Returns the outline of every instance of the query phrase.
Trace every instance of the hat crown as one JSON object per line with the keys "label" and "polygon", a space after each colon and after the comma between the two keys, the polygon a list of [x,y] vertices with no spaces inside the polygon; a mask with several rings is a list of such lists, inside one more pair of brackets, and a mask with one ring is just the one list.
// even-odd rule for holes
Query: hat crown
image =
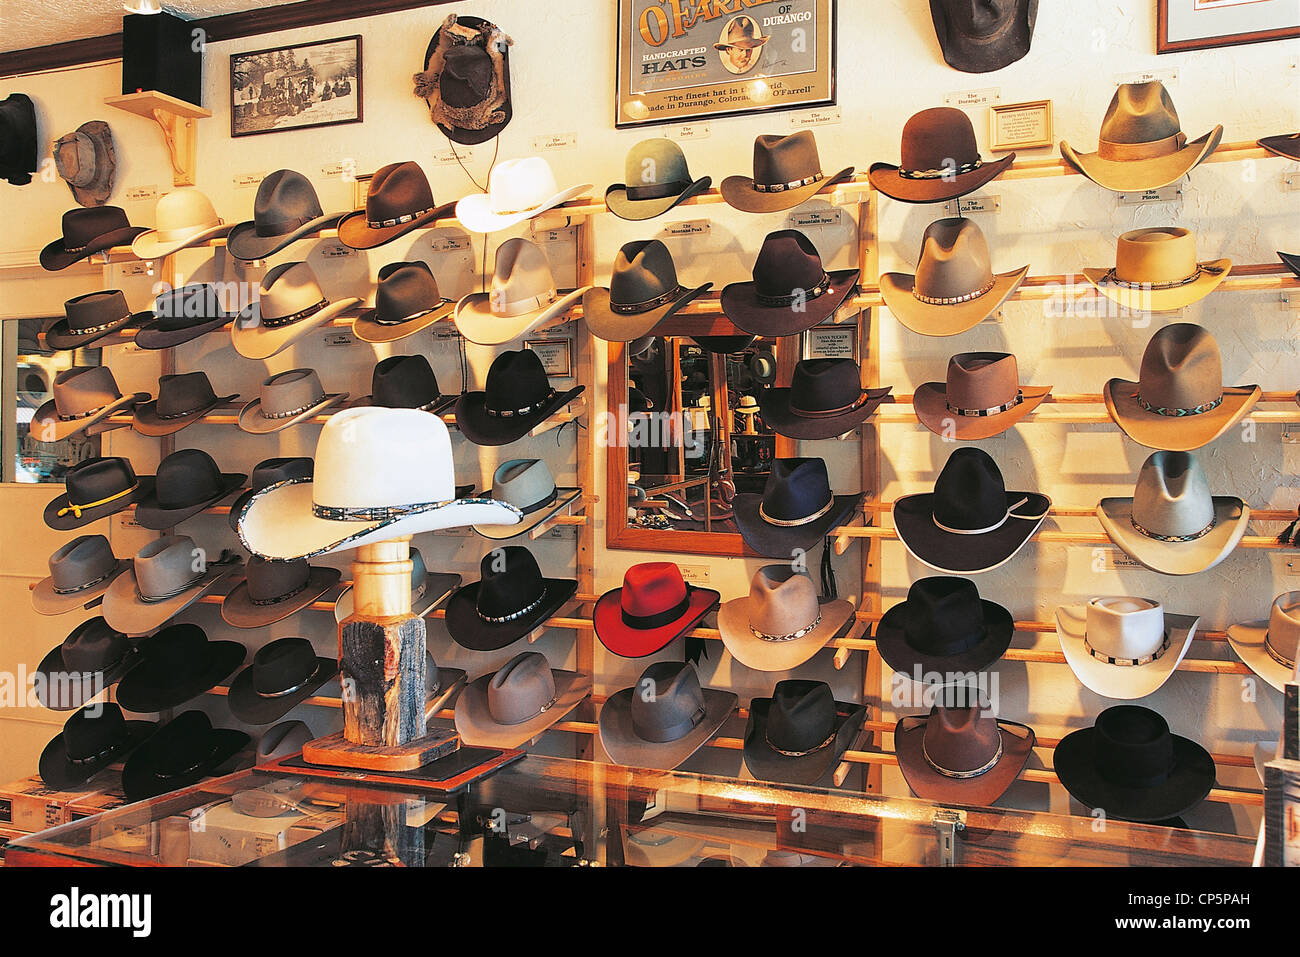
{"label": "hat crown", "polygon": [[1001,733],[996,719],[984,701],[963,707],[951,707],[941,704],[933,706],[927,719],[923,735],[923,751],[928,764],[944,771],[962,773],[969,773],[985,769],[995,757],[1001,744]]}
{"label": "hat crown", "polygon": [[855,404],[862,395],[861,376],[858,364],[849,358],[800,359],[793,370],[790,390],[791,408],[804,412],[826,412],[844,409]]}
{"label": "hat crown", "polygon": [[835,731],[836,706],[831,689],[825,682],[799,679],[787,679],[777,683],[774,688],[768,715],[767,742],[778,750],[797,752],[809,751],[823,745]]}
{"label": "hat crown", "polygon": [[[374,407],[360,407],[341,411],[331,416],[321,431],[316,451],[313,486],[313,503],[328,507],[387,507],[451,501],[455,498],[455,476],[451,444],[447,428],[440,418],[417,409],[390,409]],[[381,470],[374,466],[379,462],[385,463]]]}
{"label": "hat crown", "polygon": [[395,323],[407,320],[437,307],[443,302],[436,279],[427,264],[422,261],[387,264],[380,270],[375,302],[376,316],[381,322]]}
{"label": "hat crown", "polygon": [[1214,336],[1205,328],[1189,323],[1174,323],[1163,327],[1155,333],[1144,351],[1139,378],[1139,394],[1144,401],[1153,406],[1171,409],[1193,409],[1213,402],[1223,395],[1221,353]]}
{"label": "hat crown", "polygon": [[97,206],[88,208],[80,207],[66,211],[62,217],[62,236],[64,249],[68,251],[78,250],[90,244],[100,237],[113,232],[130,229],[130,223],[124,210],[115,206]]}
{"label": "hat crown", "polygon": [[75,366],[57,373],[52,389],[56,412],[61,416],[81,417],[104,408],[122,397],[111,371],[108,366]]}
{"label": "hat crown", "polygon": [[161,331],[177,331],[215,319],[231,315],[222,302],[220,291],[210,283],[186,285],[168,290],[155,298],[153,309],[154,316]]}
{"label": "hat crown", "polygon": [[910,171],[942,170],[946,168],[956,169],[980,160],[976,138],[970,118],[962,110],[946,107],[925,109],[909,118],[902,131],[900,169]]}
{"label": "hat crown", "polygon": [[1104,710],[1095,721],[1096,742],[1094,756],[1096,769],[1106,780],[1128,787],[1154,787],[1166,779],[1174,764],[1173,739],[1166,721],[1158,712],[1136,705],[1119,705]]}
{"label": "hat crown", "polygon": [[1151,81],[1120,84],[1113,97],[1101,124],[1100,140],[1108,143],[1131,144],[1151,143],[1178,134],[1182,128],[1172,99],[1160,80]]}
{"label": "hat crown", "polygon": [[688,600],[688,589],[678,566],[671,562],[648,562],[631,566],[625,572],[620,597],[621,607],[624,615],[636,618],[646,618],[660,615],[678,607]]}
{"label": "hat crown", "polygon": [[126,723],[119,705],[109,702],[101,702],[81,708],[68,719],[63,728],[63,739],[68,758],[74,760],[88,760],[99,757],[120,747],[127,735]]}
{"label": "hat crown", "polygon": [[1128,597],[1109,597],[1089,599],[1086,606],[1086,639],[1091,648],[1103,655],[1118,659],[1141,659],[1159,651],[1165,639],[1164,613],[1161,603],[1152,599]]}
{"label": "hat crown", "polygon": [[925,654],[949,655],[966,651],[976,646],[985,636],[984,609],[976,585],[968,579],[946,576],[934,576],[917,580],[910,586],[903,617],[904,640],[911,647]]}
{"label": "hat crown", "polygon": [[545,461],[541,459],[515,459],[503,463],[494,473],[492,495],[493,500],[503,501],[522,509],[534,506],[552,496],[556,490],[554,479]]}
{"label": "hat crown", "polygon": [[643,740],[659,743],[665,743],[678,740],[700,723],[706,713],[705,701],[697,670],[692,662],[654,662],[645,669],[632,690],[630,713],[634,733]]}
{"label": "hat crown", "polygon": [[112,629],[102,616],[85,621],[66,637],[60,649],[65,672],[79,674],[92,674],[104,671],[123,658],[130,648],[130,643],[125,635]]}
{"label": "hat crown", "polygon": [[225,482],[218,466],[208,453],[197,449],[181,449],[169,455],[159,464],[155,485],[155,492],[159,506],[166,508],[183,508],[211,499],[225,491]]}
{"label": "hat crown", "polygon": [[206,570],[204,554],[188,536],[164,536],[145,545],[134,558],[134,567],[139,595],[144,599],[157,601],[174,596],[185,590],[202,578]]}
{"label": "hat crown", "polygon": [[811,130],[802,130],[786,135],[765,134],[757,136],[754,142],[753,157],[754,183],[762,185],[771,185],[795,183],[812,176],[820,175],[822,171],[814,135]]}
{"label": "hat crown", "polygon": [[74,333],[86,332],[107,324],[126,319],[130,314],[124,294],[119,290],[103,290],[76,297],[65,302],[65,315],[69,332]]}
{"label": "hat crown", "polygon": [[692,182],[685,155],[677,143],[665,138],[652,138],[637,143],[629,151],[625,160],[624,186],[632,189],[665,185],[685,186]]}
{"label": "hat crown", "polygon": [[522,652],[503,665],[488,683],[487,696],[488,710],[493,720],[502,725],[515,725],[537,716],[555,703],[557,692],[553,673],[545,657],[538,652]]}
{"label": "hat crown", "polygon": [[511,215],[529,211],[542,205],[560,192],[550,164],[539,156],[502,161],[495,166],[490,174],[488,188],[488,205],[492,213],[499,215]]}
{"label": "hat crown", "polygon": [[305,262],[291,262],[274,266],[262,279],[259,290],[259,306],[261,318],[274,320],[283,319],[325,304],[327,300],[310,265]]}
{"label": "hat crown", "polygon": [[[1017,22],[1019,14],[1026,7],[1025,0],[938,0],[938,4],[956,31],[966,37],[979,38],[992,37],[1000,34]],[[932,9],[936,1],[932,0]]]}
{"label": "hat crown", "polygon": [[556,287],[548,260],[536,243],[515,236],[498,247],[495,259],[494,273],[489,294],[489,308],[494,315],[512,316],[520,314],[522,306],[543,306],[555,297]]}
{"label": "hat crown", "polygon": [[98,534],[80,536],[58,548],[49,558],[49,567],[52,583],[56,591],[69,592],[103,579],[117,567],[117,560],[106,537]]}
{"label": "hat crown", "polygon": [[799,230],[785,229],[769,233],[765,238],[752,270],[753,278],[758,292],[763,295],[782,297],[809,293],[822,283],[826,274],[820,255],[811,240]]}
{"label": "hat crown", "polygon": [[187,623],[169,626],[146,640],[145,649],[149,671],[162,676],[167,680],[182,682],[203,672],[208,664],[208,640],[205,632],[197,625]]}
{"label": "hat crown", "polygon": [[263,382],[260,388],[262,415],[295,413],[318,404],[326,398],[316,370],[303,368],[285,371],[271,376]]}
{"label": "hat crown", "polygon": [[1265,639],[1266,644],[1285,660],[1295,661],[1300,647],[1300,591],[1289,591],[1278,596],[1271,605],[1269,623]]}
{"label": "hat crown", "polygon": [[615,259],[609,288],[611,302],[627,306],[650,303],[680,287],[671,253],[661,240],[642,240],[628,243],[621,247]]}
{"label": "hat crown", "polygon": [[932,504],[933,519],[940,527],[961,532],[978,532],[999,525],[1007,518],[1009,502],[1003,477],[995,461],[982,449],[962,446],[951,454],[935,482]]}
{"label": "hat crown", "polygon": [[54,145],[53,156],[56,168],[60,176],[71,185],[80,188],[88,187],[95,181],[97,170],[97,160],[94,143],[89,135],[80,128],[59,138]]}
{"label": "hat crown", "polygon": [[162,778],[177,777],[188,773],[199,767],[210,757],[212,749],[211,735],[213,730],[210,720],[205,713],[195,710],[189,710],[176,717],[150,739],[148,746],[154,760],[155,773]]}
{"label": "hat crown", "polygon": [[533,350],[502,351],[493,361],[489,369],[485,385],[485,409],[498,412],[513,412],[543,403],[553,391],[539,357]]}
{"label": "hat crown", "polygon": [[275,759],[293,754],[301,750],[303,746],[314,737],[308,725],[298,720],[290,720],[276,725],[264,732],[259,739],[257,746],[257,764],[263,764]]}
{"label": "hat crown", "polygon": [[314,187],[306,177],[294,170],[280,169],[266,176],[259,185],[254,204],[254,222],[256,235],[264,238],[289,233],[301,226],[324,215]]}
{"label": "hat crown", "polygon": [[485,618],[502,618],[529,609],[542,599],[546,591],[546,584],[535,558],[527,548],[522,546],[507,546],[489,551],[481,561],[481,575],[475,609]]}
{"label": "hat crown", "polygon": [[1215,521],[1214,503],[1206,477],[1198,460],[1190,452],[1162,451],[1150,455],[1140,470],[1135,490],[1132,508],[1132,520],[1153,534],[1168,536],[1190,536],[1201,532]]}
{"label": "hat crown", "polygon": [[164,238],[170,233],[178,233],[218,226],[222,221],[209,198],[200,190],[191,187],[174,190],[163,195],[157,202],[155,212],[157,233]]}
{"label": "hat crown", "polygon": [[93,502],[98,502],[129,490],[137,484],[137,478],[128,459],[118,457],[95,457],[81,462],[69,470],[64,478],[69,503],[83,506]]}
{"label": "hat crown", "polygon": [[310,580],[311,568],[305,559],[275,562],[268,561],[256,555],[249,558],[246,568],[246,584],[249,597],[254,603],[268,603],[290,597],[306,588]]}
{"label": "hat crown", "polygon": [[201,371],[164,375],[159,378],[158,394],[156,406],[158,415],[163,418],[184,415],[204,408],[216,401],[217,397],[205,373]]}
{"label": "hat crown", "polygon": [[995,352],[974,352],[955,355],[950,358],[947,369],[945,392],[949,408],[972,410],[1000,407],[1014,400],[1020,390],[1017,361],[1014,355]]}
{"label": "hat crown", "polygon": [[423,409],[440,399],[441,396],[435,375],[427,359],[422,354],[389,356],[378,363],[372,373],[372,399],[375,405],[388,408]]}
{"label": "hat crown", "polygon": [[365,206],[367,219],[372,222],[380,222],[430,210],[436,207],[431,188],[423,169],[413,160],[386,166],[375,173],[370,182]]}
{"label": "hat crown", "polygon": [[808,518],[827,506],[833,497],[824,460],[817,458],[790,458],[774,460],[763,494],[761,507],[763,515],[779,521],[793,521]]}
{"label": "hat crown", "polygon": [[815,584],[807,574],[797,572],[788,564],[774,564],[761,567],[752,578],[748,604],[749,624],[754,631],[771,636],[787,636],[812,626],[818,619],[821,613]]}
{"label": "hat crown", "polygon": [[1192,231],[1182,227],[1154,227],[1129,231],[1121,235],[1117,242],[1115,277],[1121,281],[1133,284],[1155,284],[1179,281],[1193,277],[1197,271],[1195,240]]}
{"label": "hat crown", "polygon": [[988,246],[982,230],[971,220],[959,217],[936,220],[927,226],[923,239],[920,259],[916,270],[914,288],[916,293],[931,299],[959,299],[988,289],[995,280]]}
{"label": "hat crown", "polygon": [[272,484],[293,479],[312,479],[314,462],[308,457],[277,457],[264,460],[255,466],[250,479],[249,486],[253,491],[259,491]]}
{"label": "hat crown", "polygon": [[254,691],[259,695],[268,696],[282,694],[301,686],[316,671],[317,659],[312,643],[304,637],[284,637],[266,644],[255,653],[251,665],[251,680]]}
{"label": "hat crown", "polygon": [[453,46],[445,52],[443,70],[438,82],[439,94],[448,105],[461,109],[471,107],[487,98],[490,91],[494,69],[490,56],[484,48],[475,43]]}

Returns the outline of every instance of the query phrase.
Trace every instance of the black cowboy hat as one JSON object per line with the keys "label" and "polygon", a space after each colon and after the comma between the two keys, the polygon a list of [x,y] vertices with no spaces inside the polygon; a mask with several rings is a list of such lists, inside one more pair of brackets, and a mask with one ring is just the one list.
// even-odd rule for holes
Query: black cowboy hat
{"label": "black cowboy hat", "polygon": [[71,530],[85,526],[124,509],[137,502],[153,490],[154,476],[136,476],[129,460],[122,457],[93,457],[80,462],[69,469],[64,478],[65,492],[49,503],[44,510],[44,520],[48,527],[57,530]]}
{"label": "black cowboy hat", "polygon": [[132,428],[143,435],[158,436],[172,434],[198,421],[221,405],[239,398],[238,393],[217,397],[204,371],[161,375],[157,397],[141,403],[135,407]]}
{"label": "black cowboy hat", "polygon": [[928,577],[916,581],[910,586],[907,599],[885,612],[876,628],[877,649],[885,663],[898,672],[970,672],[982,670],[999,658],[1009,646],[1014,633],[1014,623],[1011,614],[1003,606],[980,598],[975,584],[967,579],[952,577]]}
{"label": "black cowboy hat", "polygon": [[468,392],[459,397],[455,409],[456,426],[472,443],[482,446],[500,446],[518,440],[585,391],[584,385],[559,393],[550,384],[540,359],[533,350],[525,350],[501,352],[490,365],[484,392]]}
{"label": "black cowboy hat", "polygon": [[746,332],[765,337],[778,337],[798,334],[820,323],[832,315],[846,300],[858,282],[860,270],[856,268],[827,272],[816,248],[808,237],[797,230],[785,229],[772,232],[766,236],[754,264],[752,281],[728,284],[721,292],[720,305],[726,316],[737,326]]}
{"label": "black cowboy hat", "polygon": [[752,699],[744,740],[745,766],[756,779],[798,785],[833,786],[832,775],[862,728],[867,713],[863,705],[835,701],[831,689],[824,681],[788,679],[777,683],[770,698]]}
{"label": "black cowboy hat", "polygon": [[577,592],[577,580],[544,578],[532,553],[524,546],[506,546],[488,552],[481,561],[481,580],[464,585],[453,594],[447,604],[445,623],[449,634],[457,644],[474,651],[491,651],[503,648],[526,635],[549,618]]}
{"label": "black cowboy hat", "polygon": [[740,493],[733,502],[736,523],[747,546],[763,556],[790,558],[793,549],[811,550],[835,527],[845,522],[862,497],[862,492],[836,496],[830,489],[825,462],[818,458],[774,459],[763,493]]}
{"label": "black cowboy hat", "polygon": [[229,687],[229,707],[235,717],[250,724],[263,725],[276,721],[338,674],[338,662],[334,659],[317,656],[310,641],[302,637],[284,637],[266,644],[254,654],[251,664],[234,678]]}
{"label": "black cowboy hat", "polygon": [[265,259],[298,239],[317,231],[335,226],[345,213],[324,214],[314,188],[306,177],[296,171],[281,169],[268,174],[260,183],[256,194],[253,220],[239,223],[230,230],[227,239],[227,250],[237,259],[248,261]]}
{"label": "black cowboy hat", "polygon": [[55,711],[66,711],[78,708],[117,682],[143,659],[138,645],[109,626],[103,617],[94,617],[79,624],[63,641],[43,657],[35,672],[37,697],[43,706]]}
{"label": "black cowboy hat", "polygon": [[38,767],[41,779],[49,787],[60,791],[77,788],[112,763],[118,762],[138,748],[156,729],[155,722],[139,720],[126,721],[119,705],[111,703],[97,703],[81,709],[69,717],[61,732],[48,743],[40,757]]}
{"label": "black cowboy hat", "polygon": [[435,413],[441,412],[461,397],[456,394],[442,394],[430,363],[423,354],[388,356],[377,363],[372,373],[372,392],[354,401],[350,407],[375,406],[390,408],[416,408]]}
{"label": "black cowboy hat", "polygon": [[191,710],[182,713],[154,733],[126,761],[122,774],[122,788],[129,801],[139,801],[193,785],[213,773],[252,742],[248,734],[237,730],[213,728],[207,715],[200,711]]}
{"label": "black cowboy hat", "polygon": [[44,247],[39,256],[40,266],[49,271],[61,270],[100,251],[116,246],[129,245],[137,235],[146,231],[145,227],[131,226],[124,210],[114,206],[97,206],[88,208],[77,207],[64,213],[62,219],[62,236]]}
{"label": "black cowboy hat", "polygon": [[236,318],[238,311],[227,309],[223,304],[217,287],[209,283],[194,283],[173,289],[156,297],[150,319],[144,323],[136,335],[134,342],[141,349],[155,350],[171,348],[222,328]]}
{"label": "black cowboy hat", "polygon": [[145,659],[119,682],[116,695],[118,702],[127,710],[137,713],[153,713],[178,706],[209,690],[237,669],[246,656],[244,646],[234,641],[209,641],[206,634],[197,624],[183,623],[169,626],[141,643]]}
{"label": "black cowboy hat", "polygon": [[794,368],[790,388],[764,388],[758,398],[764,422],[779,434],[798,439],[828,439],[848,432],[869,418],[889,394],[892,388],[867,389],[860,386],[861,376],[858,364],[850,358],[801,359]]}
{"label": "black cowboy hat", "polygon": [[243,486],[246,475],[242,473],[222,473],[212,457],[200,449],[181,449],[164,458],[159,465],[153,488],[137,503],[135,520],[147,529],[162,530],[170,528],[215,504]]}
{"label": "black cowboy hat", "polygon": [[279,482],[298,480],[311,480],[314,472],[314,460],[303,455],[293,457],[275,457],[263,460],[254,467],[249,483],[249,488],[242,492],[232,503],[229,515],[229,524],[232,530],[236,530],[239,516],[244,506],[254,493]]}
{"label": "black cowboy hat", "polygon": [[132,568],[132,560],[116,558],[106,537],[102,535],[82,535],[60,546],[49,558],[50,575],[37,583],[32,592],[32,607],[40,615],[56,615],[84,608],[107,592],[116,578]]}
{"label": "black cowboy hat", "polygon": [[365,342],[380,343],[396,341],[418,332],[451,315],[457,305],[454,301],[442,297],[436,280],[428,264],[422,261],[386,263],[379,271],[374,307],[362,311],[353,322],[353,334]]}

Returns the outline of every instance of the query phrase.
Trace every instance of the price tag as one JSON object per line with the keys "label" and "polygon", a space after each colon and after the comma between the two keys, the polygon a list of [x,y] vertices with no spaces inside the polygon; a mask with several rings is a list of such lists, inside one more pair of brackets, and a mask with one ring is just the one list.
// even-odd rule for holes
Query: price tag
{"label": "price tag", "polygon": [[966,108],[990,105],[1001,101],[1000,88],[995,87],[945,93],[943,100],[944,105],[949,107]]}
{"label": "price tag", "polygon": [[791,114],[789,122],[790,128],[796,130],[819,126],[840,124],[842,120],[841,110],[839,106],[830,106],[808,111]]}
{"label": "price tag", "polygon": [[140,186],[128,187],[124,192],[124,199],[128,202],[147,202],[156,201],[158,195],[158,191],[156,185]]}
{"label": "price tag", "polygon": [[546,151],[567,150],[576,148],[578,136],[575,132],[540,135],[533,138],[533,148],[535,152]]}
{"label": "price tag", "polygon": [[708,235],[711,229],[711,221],[707,219],[697,219],[670,223],[664,226],[662,232],[664,236],[678,238]]}

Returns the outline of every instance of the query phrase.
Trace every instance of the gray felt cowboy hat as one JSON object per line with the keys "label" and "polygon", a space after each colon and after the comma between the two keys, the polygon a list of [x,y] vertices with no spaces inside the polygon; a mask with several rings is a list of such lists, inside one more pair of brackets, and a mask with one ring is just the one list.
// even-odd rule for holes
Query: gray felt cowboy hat
{"label": "gray felt cowboy hat", "polygon": [[33,608],[41,615],[55,615],[82,608],[105,593],[114,579],[131,567],[130,559],[117,559],[104,535],[82,535],[59,547],[49,558],[50,575],[37,583],[32,593]]}
{"label": "gray felt cowboy hat", "polygon": [[463,744],[476,747],[515,748],[523,745],[560,721],[591,693],[591,678],[580,673],[552,669],[540,653],[525,651],[515,656],[497,671],[470,682],[460,694],[455,707],[455,725]]}
{"label": "gray felt cowboy hat", "polygon": [[285,619],[310,606],[341,581],[341,572],[335,568],[311,566],[304,560],[270,562],[253,555],[246,564],[244,577],[222,599],[221,616],[228,624],[242,628],[259,628]]}
{"label": "gray felt cowboy hat", "polygon": [[622,219],[636,221],[647,220],[663,214],[694,196],[707,191],[711,185],[711,177],[692,178],[683,151],[674,141],[664,138],[653,138],[639,142],[628,152],[625,162],[625,182],[612,185],[605,192],[605,202],[610,211]]}
{"label": "gray felt cowboy hat", "polygon": [[792,209],[828,187],[851,179],[854,171],[852,165],[830,175],[823,174],[813,131],[801,130],[788,135],[759,135],[753,143],[753,176],[737,175],[726,177],[720,185],[721,196],[729,205],[746,212],[763,213]]}
{"label": "gray felt cowboy hat", "polygon": [[618,691],[609,697],[600,710],[598,726],[602,746],[613,761],[624,766],[669,770],[683,763],[717,733],[736,707],[739,697],[732,692],[702,687],[694,663],[661,661],[650,664],[642,673],[635,686]]}
{"label": "gray felt cowboy hat", "polygon": [[124,411],[149,398],[147,393],[121,394],[111,371],[107,366],[74,366],[58,373],[52,385],[52,398],[40,406],[31,417],[30,434],[39,442],[55,442],[81,431],[118,412]]}
{"label": "gray felt cowboy hat", "polygon": [[235,563],[208,562],[189,536],[165,536],[148,543],[135,556],[132,568],[115,579],[104,596],[103,615],[110,627],[127,635],[143,635],[152,632],[197,600],[238,567]]}
{"label": "gray felt cowboy hat", "polygon": [[1228,640],[1237,656],[1254,672],[1279,691],[1283,691],[1286,683],[1295,679],[1297,652],[1300,647],[1300,591],[1287,591],[1273,600],[1268,619],[1230,625],[1228,629]]}
{"label": "gray felt cowboy hat", "polygon": [[525,518],[517,525],[506,526],[496,525],[475,526],[475,531],[487,539],[504,540],[528,532],[564,508],[580,494],[581,490],[575,487],[558,487],[544,459],[512,459],[501,464],[494,473],[492,487],[483,493],[483,497],[505,502],[519,509]]}
{"label": "gray felt cowboy hat", "polygon": [[583,318],[592,334],[607,341],[628,342],[653,334],[654,330],[711,287],[711,281],[690,289],[679,282],[671,253],[661,240],[636,240],[622,246],[615,258],[609,287],[590,287],[583,295]]}
{"label": "gray felt cowboy hat", "polygon": [[278,373],[267,378],[261,385],[258,398],[252,400],[239,412],[238,423],[240,430],[253,434],[267,434],[281,431],[300,422],[306,421],[347,399],[348,393],[326,393],[315,370],[303,368]]}

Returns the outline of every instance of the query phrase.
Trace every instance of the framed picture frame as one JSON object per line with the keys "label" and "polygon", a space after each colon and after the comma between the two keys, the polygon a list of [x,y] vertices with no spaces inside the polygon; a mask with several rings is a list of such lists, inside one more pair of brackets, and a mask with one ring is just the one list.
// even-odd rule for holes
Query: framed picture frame
{"label": "framed picture frame", "polygon": [[1300,9],[1294,0],[1157,0],[1157,54],[1214,48],[1290,38],[1300,38]]}
{"label": "framed picture frame", "polygon": [[722,4],[667,4],[654,0],[618,0],[615,126],[626,128],[780,110],[804,109],[835,104],[836,3],[832,0],[761,0],[735,12],[721,9]]}
{"label": "framed picture frame", "polygon": [[990,152],[1006,152],[1011,150],[1049,147],[1054,146],[1052,106],[1051,99],[1012,104],[997,104],[990,107]]}
{"label": "framed picture frame", "polygon": [[573,376],[572,353],[572,338],[558,338],[556,339],[527,339],[524,343],[525,348],[536,353],[541,361],[548,378],[569,378]]}
{"label": "framed picture frame", "polygon": [[229,57],[231,137],[363,122],[362,37],[355,35],[346,37],[234,54]]}
{"label": "framed picture frame", "polygon": [[848,358],[860,363],[856,323],[841,323],[837,324],[813,326],[802,334],[801,359]]}

